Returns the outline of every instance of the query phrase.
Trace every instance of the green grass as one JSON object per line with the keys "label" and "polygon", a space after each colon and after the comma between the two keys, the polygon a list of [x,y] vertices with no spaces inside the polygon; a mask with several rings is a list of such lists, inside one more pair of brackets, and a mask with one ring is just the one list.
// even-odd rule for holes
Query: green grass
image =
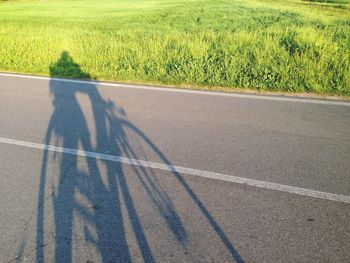
{"label": "green grass", "polygon": [[[51,1],[8,1],[0,2],[0,71],[21,72],[45,75],[50,75],[50,68],[59,58],[62,51],[67,51],[82,70],[97,79],[145,83],[200,86],[206,87],[247,88],[272,91],[311,92],[323,94],[350,95],[350,5],[344,0],[317,1],[285,0],[202,0],[121,0],[83,1],[53,0]],[[83,77],[75,71],[69,71],[63,63],[55,74],[75,78]]]}

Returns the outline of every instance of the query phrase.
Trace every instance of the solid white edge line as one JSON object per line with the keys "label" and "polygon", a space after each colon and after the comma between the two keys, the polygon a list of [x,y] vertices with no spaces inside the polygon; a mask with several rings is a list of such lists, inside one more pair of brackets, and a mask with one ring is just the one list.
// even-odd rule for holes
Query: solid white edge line
{"label": "solid white edge line", "polygon": [[165,164],[117,156],[81,150],[72,149],[49,145],[35,143],[0,137],[0,143],[13,145],[35,149],[44,150],[80,156],[121,163],[168,171],[186,174],[201,177],[246,185],[261,188],[294,194],[304,196],[350,204],[350,196],[341,195],[325,192],[318,191],[286,185],[241,177],[237,176],[218,173],[194,169],[184,167]]}
{"label": "solid white edge line", "polygon": [[343,106],[350,106],[350,102],[344,101],[312,98],[312,99],[307,98],[293,97],[283,97],[276,95],[258,95],[254,94],[234,93],[211,91],[196,90],[175,88],[159,87],[143,85],[139,85],[119,83],[102,82],[96,81],[56,78],[40,76],[25,75],[21,74],[3,73],[0,72],[0,76],[8,77],[21,78],[33,79],[44,80],[52,80],[60,82],[95,85],[98,86],[108,86],[113,87],[145,90],[160,91],[175,92],[180,93],[209,95],[229,97],[242,98],[264,100],[283,101],[290,102],[294,102],[314,104],[330,105]]}

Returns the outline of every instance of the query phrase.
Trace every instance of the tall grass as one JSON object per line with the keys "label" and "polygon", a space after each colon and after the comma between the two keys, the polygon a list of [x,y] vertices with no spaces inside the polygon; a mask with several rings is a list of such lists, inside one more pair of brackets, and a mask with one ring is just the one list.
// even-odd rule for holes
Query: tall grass
{"label": "tall grass", "polygon": [[[98,79],[180,85],[213,86],[249,88],[278,91],[311,92],[344,95],[350,95],[350,9],[348,4],[340,3],[318,3],[295,0],[279,1],[248,0],[244,1],[234,0],[177,1],[163,0],[148,1],[144,0],[122,1],[105,0],[101,1],[80,0],[76,1],[55,0],[57,1],[20,1],[0,3],[0,70],[49,75],[50,65],[56,61],[62,51],[69,51],[74,60],[80,64],[83,70]],[[72,73],[69,77],[84,77]]]}

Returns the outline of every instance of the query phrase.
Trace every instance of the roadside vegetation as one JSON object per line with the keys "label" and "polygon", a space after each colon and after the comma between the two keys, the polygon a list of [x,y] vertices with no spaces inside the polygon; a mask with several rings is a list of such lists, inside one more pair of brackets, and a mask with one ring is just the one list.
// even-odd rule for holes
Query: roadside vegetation
{"label": "roadside vegetation", "polygon": [[[16,72],[46,75],[50,75],[50,67],[57,59],[63,51],[67,51],[81,67],[83,72],[87,72],[99,80],[176,85],[186,85],[200,87],[248,88],[259,90],[297,92],[309,92],[350,96],[350,4],[345,0],[270,0],[184,0],[180,1],[176,0],[113,0],[91,1],[46,0],[48,1],[0,1],[0,71]],[[62,64],[56,75],[75,78],[85,78],[74,71],[69,71],[69,66]]]}

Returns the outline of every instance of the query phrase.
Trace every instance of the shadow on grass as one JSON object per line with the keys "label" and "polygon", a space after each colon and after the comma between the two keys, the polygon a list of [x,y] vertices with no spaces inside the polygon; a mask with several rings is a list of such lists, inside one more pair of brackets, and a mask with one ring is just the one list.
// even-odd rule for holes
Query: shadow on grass
{"label": "shadow on grass", "polygon": [[[71,262],[73,258],[73,248],[74,242],[80,239],[88,243],[100,254],[102,262],[131,262],[132,258],[127,239],[125,220],[129,219],[133,234],[144,262],[156,262],[135,206],[123,168],[122,163],[109,161],[97,161],[96,158],[80,157],[67,153],[53,153],[54,162],[59,166],[59,175],[54,185],[48,186],[48,162],[52,154],[45,150],[43,154],[38,197],[36,233],[36,262],[46,262],[45,252],[48,232],[47,224],[53,224],[54,262]],[[156,145],[139,129],[128,120],[123,108],[118,108],[113,102],[105,100],[100,94],[95,84],[69,83],[54,79],[50,80],[50,90],[53,101],[53,110],[44,141],[46,145],[55,145],[66,148],[75,149],[80,148],[85,151],[94,152],[107,152],[116,156],[122,156],[134,159],[141,159],[131,145],[127,133],[132,133],[156,154],[164,164],[172,164]],[[186,228],[175,208],[170,197],[161,187],[150,170],[142,167],[131,166],[135,175],[141,186],[161,216],[170,231],[180,244],[185,248],[188,239]],[[221,240],[236,262],[243,262],[230,240],[199,198],[187,183],[180,173],[173,171],[172,173],[178,184],[193,201],[195,205]],[[50,67],[51,77],[68,77],[91,78],[89,73],[82,71],[80,67],[67,52],[63,52],[58,61]],[[77,98],[78,94],[86,95],[91,105],[93,119],[96,132],[96,147],[92,142],[92,136],[88,128],[87,119]],[[81,222],[82,238],[76,235],[74,222],[77,216]],[[53,218],[45,217],[45,208],[52,199]],[[83,171],[78,163],[78,157],[80,162],[84,159],[87,167]],[[46,193],[51,186],[51,195]],[[101,162],[105,168],[101,169]]]}

